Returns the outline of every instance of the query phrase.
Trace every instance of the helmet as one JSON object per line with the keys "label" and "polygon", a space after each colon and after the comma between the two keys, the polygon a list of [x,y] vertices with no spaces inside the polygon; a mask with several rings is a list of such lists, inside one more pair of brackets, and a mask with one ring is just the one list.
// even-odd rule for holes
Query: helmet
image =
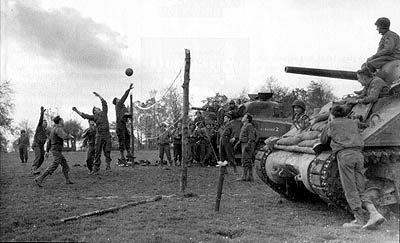
{"label": "helmet", "polygon": [[296,100],[292,103],[292,107],[297,106],[301,107],[303,110],[306,110],[306,106],[304,102],[300,100]]}
{"label": "helmet", "polygon": [[225,116],[228,117],[230,119],[232,119],[232,112],[228,112],[224,114],[224,118]]}
{"label": "helmet", "polygon": [[232,100],[228,103],[231,104],[236,104],[234,100]]}
{"label": "helmet", "polygon": [[389,29],[390,25],[390,21],[389,19],[385,17],[381,17],[380,19],[379,17],[375,23],[376,26],[386,29]]}

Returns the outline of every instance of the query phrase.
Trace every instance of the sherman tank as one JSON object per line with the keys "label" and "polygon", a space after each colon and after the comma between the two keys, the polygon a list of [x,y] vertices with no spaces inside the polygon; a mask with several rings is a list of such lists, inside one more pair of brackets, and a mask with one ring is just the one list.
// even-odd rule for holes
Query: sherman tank
{"label": "sherman tank", "polygon": [[[287,133],[280,137],[267,139],[264,145],[257,150],[255,162],[257,174],[272,189],[290,200],[310,200],[317,197],[329,204],[348,209],[348,207],[340,181],[336,158],[328,146],[324,148],[319,144],[319,137],[328,120],[320,118],[328,115],[332,102],[322,107],[320,111],[311,116],[311,125],[302,131],[292,127]],[[375,203],[378,209],[398,211],[400,203],[399,195],[400,179],[400,60],[387,63],[378,73],[391,87],[389,96],[381,98],[373,104],[366,105],[362,104],[355,105],[349,112],[349,117],[359,119],[364,125],[362,129],[362,135],[365,145],[363,151],[365,160],[366,192]],[[318,69],[295,67],[286,67],[285,71],[289,73],[353,80],[357,80],[356,72],[336,70]]]}

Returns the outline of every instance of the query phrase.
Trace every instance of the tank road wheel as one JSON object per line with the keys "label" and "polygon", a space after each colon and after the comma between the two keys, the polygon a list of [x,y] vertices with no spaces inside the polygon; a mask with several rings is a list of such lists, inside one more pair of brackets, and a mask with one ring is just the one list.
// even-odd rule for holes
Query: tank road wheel
{"label": "tank road wheel", "polygon": [[322,153],[313,160],[310,164],[308,170],[308,180],[314,192],[323,200],[330,205],[334,205],[341,208],[349,209],[348,206],[341,183],[338,168],[338,166],[335,154]]}

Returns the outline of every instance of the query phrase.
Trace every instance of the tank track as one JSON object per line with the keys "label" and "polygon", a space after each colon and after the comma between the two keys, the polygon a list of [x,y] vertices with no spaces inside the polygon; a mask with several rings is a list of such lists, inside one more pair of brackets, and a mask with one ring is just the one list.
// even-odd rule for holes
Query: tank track
{"label": "tank track", "polygon": [[[334,154],[330,154],[325,160],[320,159],[317,157],[312,160],[308,169],[308,181],[313,191],[315,197],[317,195],[329,205],[349,210],[347,202],[341,185],[336,157]],[[276,192],[282,195],[287,199],[297,201],[309,198],[312,193],[305,189],[304,185],[298,185],[294,180],[289,181],[285,184],[278,184],[269,179],[265,169],[265,163],[268,155],[272,152],[266,144],[265,146],[258,148],[256,155],[255,162],[256,171],[259,177],[272,189]],[[400,170],[400,148],[395,148],[373,149],[367,149],[363,151],[365,158],[365,167],[375,166],[372,170],[376,173],[377,169],[375,167],[380,168],[384,168],[386,164],[393,166],[398,169],[390,174],[387,168],[380,171],[378,176],[384,178],[399,182],[400,178],[398,171]]]}
{"label": "tank track", "polygon": [[[308,180],[314,192],[319,195],[321,199],[322,199],[330,205],[334,205],[341,208],[348,209],[348,205],[340,181],[339,173],[337,165],[336,155],[332,154],[325,160],[321,160],[316,157],[310,164],[308,170]],[[385,149],[367,149],[363,152],[365,159],[365,167],[368,168],[372,166],[376,166],[371,171],[378,174],[375,176],[399,182],[399,174],[387,169],[387,166],[395,166],[396,168],[400,168],[400,150],[397,148],[387,148]]]}

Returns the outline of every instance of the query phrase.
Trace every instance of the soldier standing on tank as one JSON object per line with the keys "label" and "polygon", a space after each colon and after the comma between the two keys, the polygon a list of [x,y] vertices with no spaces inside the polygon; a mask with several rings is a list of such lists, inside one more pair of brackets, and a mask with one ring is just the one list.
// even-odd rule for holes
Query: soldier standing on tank
{"label": "soldier standing on tank", "polygon": [[235,146],[236,148],[240,143],[242,154],[242,160],[243,172],[242,177],[237,179],[239,181],[254,181],[253,174],[253,169],[254,157],[256,142],[256,136],[257,136],[255,127],[252,123],[252,119],[253,119],[251,115],[247,113],[242,118],[242,122],[243,124],[239,136],[239,140]]}
{"label": "soldier standing on tank", "polygon": [[96,133],[96,129],[94,121],[89,121],[89,128],[86,129],[83,133],[82,138],[84,138],[83,145],[85,147],[87,147],[87,153],[86,162],[89,173],[91,173],[93,169],[93,164],[95,157],[95,149]]}
{"label": "soldier standing on tank", "polygon": [[130,149],[130,136],[129,132],[127,128],[127,120],[130,115],[128,110],[124,104],[128,96],[130,91],[133,87],[132,83],[120,99],[116,98],[116,96],[113,100],[113,104],[115,105],[116,117],[116,132],[118,139],[120,155],[119,163],[122,164],[126,164],[126,161],[124,153],[125,149],[127,152],[127,157],[131,159],[132,155]]}
{"label": "soldier standing on tank", "polygon": [[51,131],[50,136],[47,143],[45,156],[47,159],[50,149],[54,158],[53,163],[46,169],[42,175],[34,179],[36,183],[39,187],[42,187],[43,180],[49,175],[50,175],[56,170],[59,165],[61,165],[64,176],[66,180],[66,184],[73,184],[69,177],[69,167],[67,162],[65,158],[62,153],[63,146],[64,140],[73,139],[73,137],[65,132],[63,128],[64,124],[63,120],[60,116],[56,116],[53,120],[55,125]]}
{"label": "soldier standing on tank", "polygon": [[173,145],[174,161],[174,165],[177,166],[179,161],[179,166],[181,166],[182,158],[182,128],[181,123],[177,123],[176,129],[174,130],[173,135]]}
{"label": "soldier standing on tank", "polygon": [[20,135],[20,136],[17,141],[17,144],[19,148],[19,154],[21,161],[21,163],[27,163],[28,159],[28,153],[29,141],[29,137],[27,134],[25,130],[21,130]]}
{"label": "soldier standing on tank", "polygon": [[233,168],[235,174],[237,174],[237,170],[236,165],[233,149],[233,144],[235,140],[234,134],[233,133],[233,129],[231,121],[232,117],[231,117],[230,113],[228,113],[224,115],[224,122],[220,129],[219,151],[220,159],[222,161],[228,161],[229,163]]}
{"label": "soldier standing on tank", "polygon": [[373,72],[381,68],[385,64],[391,61],[396,60],[400,60],[400,39],[399,35],[389,29],[390,25],[390,20],[385,17],[380,17],[375,23],[377,30],[382,36],[378,46],[377,53],[368,58],[366,62],[361,67],[367,67]]}
{"label": "soldier standing on tank", "polygon": [[[343,107],[339,106],[335,106],[331,108],[330,120],[326,128],[321,135],[321,141],[323,144],[327,144],[329,140],[332,150],[336,155],[341,183],[344,190],[346,199],[350,207],[354,214],[355,219],[349,223],[343,224],[343,227],[350,228],[355,228],[372,229],[383,223],[385,219],[376,209],[372,201],[365,194],[365,180],[363,172],[364,164],[364,157],[361,151],[363,147],[364,143],[358,129],[357,121],[345,117],[346,113]],[[365,225],[362,212],[362,208],[365,208],[369,213],[369,220]]]}
{"label": "soldier standing on tank", "polygon": [[160,166],[164,166],[163,165],[164,152],[166,154],[168,161],[168,165],[171,166],[172,164],[170,151],[171,135],[170,131],[167,128],[167,127],[166,123],[161,123],[160,128],[160,134],[158,138],[159,151],[160,165]]}
{"label": "soldier standing on tank", "polygon": [[71,109],[83,118],[94,121],[96,125],[95,158],[94,164],[92,172],[92,175],[98,175],[100,169],[101,161],[101,150],[103,150],[105,158],[106,164],[106,171],[111,171],[111,167],[110,164],[112,159],[110,155],[111,153],[111,136],[109,127],[108,116],[107,117],[108,108],[107,103],[98,93],[94,92],[92,93],[99,98],[102,104],[102,110],[97,107],[93,107],[92,111],[94,115],[89,115],[79,111],[75,106]]}
{"label": "soldier standing on tank", "polygon": [[35,158],[32,165],[31,174],[34,175],[41,174],[38,170],[43,163],[44,161],[44,157],[45,153],[44,146],[48,135],[47,128],[47,122],[44,118],[44,112],[46,111],[42,105],[40,113],[40,117],[35,133],[32,145],[32,148],[35,154]]}

